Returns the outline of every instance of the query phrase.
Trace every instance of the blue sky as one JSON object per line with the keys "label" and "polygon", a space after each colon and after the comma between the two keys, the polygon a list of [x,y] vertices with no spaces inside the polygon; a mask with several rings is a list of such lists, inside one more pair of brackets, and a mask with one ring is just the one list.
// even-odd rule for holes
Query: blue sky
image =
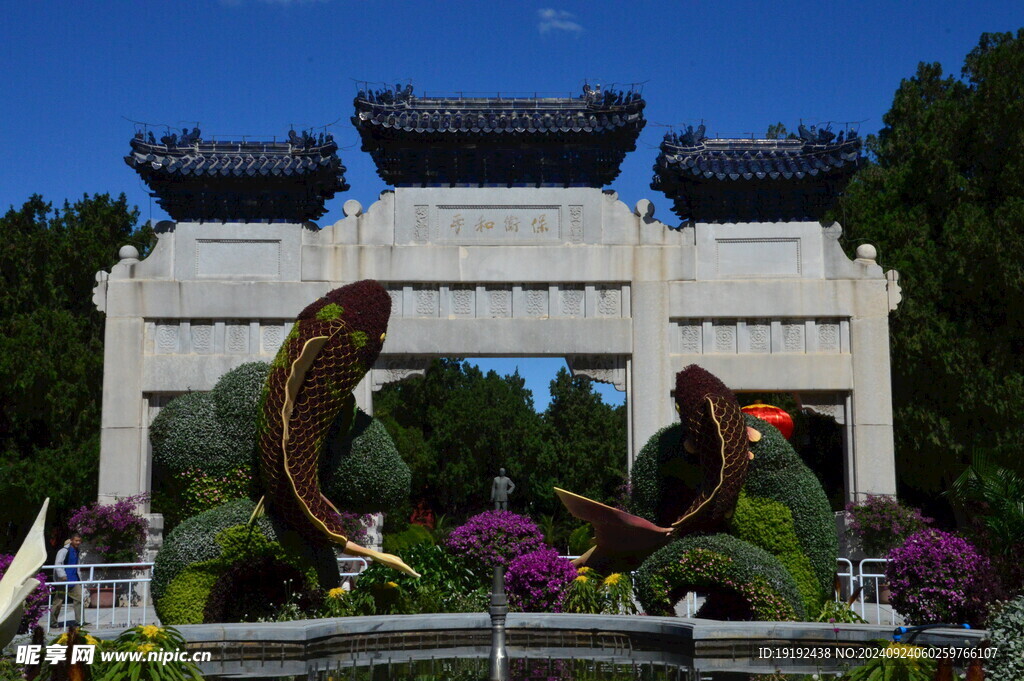
{"label": "blue sky", "polygon": [[[6,4],[0,34],[3,92],[0,101],[0,209],[19,204],[34,192],[55,203],[87,193],[125,193],[146,218],[165,219],[135,174],[122,161],[135,127],[127,119],[180,127],[198,122],[205,135],[284,136],[288,129],[332,124],[352,189],[331,202],[323,225],[341,218],[341,204],[351,197],[368,206],[383,188],[349,121],[357,81],[412,82],[417,92],[578,92],[583,82],[611,84],[644,81],[647,127],[613,187],[630,206],[643,197],[654,201],[659,219],[674,225],[668,202],[648,188],[657,145],[668,127],[705,122],[711,135],[762,135],[770,123],[860,121],[861,133],[877,132],[900,79],[913,75],[918,61],[939,61],[948,72],[958,73],[964,57],[984,31],[1013,31],[1024,25],[1024,2],[714,2],[440,2],[354,2],[350,0],[205,0],[96,2],[21,2]],[[509,372],[518,364],[542,409],[556,361],[486,361],[483,366]]]}

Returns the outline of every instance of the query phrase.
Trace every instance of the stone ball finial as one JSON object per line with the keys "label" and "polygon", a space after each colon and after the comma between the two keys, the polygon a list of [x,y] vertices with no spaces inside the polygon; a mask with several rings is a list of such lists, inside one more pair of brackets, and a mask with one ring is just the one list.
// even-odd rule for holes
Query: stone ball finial
{"label": "stone ball finial", "polygon": [[860,244],[856,250],[856,258],[859,260],[867,260],[874,261],[877,257],[877,251],[876,247],[870,244]]}
{"label": "stone ball finial", "polygon": [[121,261],[137,261],[139,258],[139,252],[135,246],[129,244],[121,247],[119,250],[118,256]]}
{"label": "stone ball finial", "polygon": [[641,199],[636,203],[635,212],[641,219],[648,218],[653,218],[654,212],[654,206],[651,201],[645,199]]}
{"label": "stone ball finial", "polygon": [[362,212],[362,206],[356,199],[348,199],[343,205],[343,211],[345,216],[348,217],[359,216]]}

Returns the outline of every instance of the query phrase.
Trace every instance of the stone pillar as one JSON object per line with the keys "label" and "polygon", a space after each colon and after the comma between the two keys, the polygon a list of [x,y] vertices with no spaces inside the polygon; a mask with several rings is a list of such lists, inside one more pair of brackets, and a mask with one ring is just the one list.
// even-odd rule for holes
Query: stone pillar
{"label": "stone pillar", "polygon": [[896,495],[896,482],[889,349],[888,319],[885,315],[851,319],[850,329],[853,364],[853,389],[850,402],[852,413],[847,413],[848,423],[852,423],[852,459],[848,464],[846,496],[848,501],[859,501],[869,494]]}
{"label": "stone pillar", "polygon": [[[101,503],[109,504],[120,498],[150,491],[149,458],[144,450],[144,403],[141,384],[143,369],[144,322],[142,318],[108,317],[105,326],[103,398],[102,405],[98,499]],[[149,513],[148,501],[140,510],[144,513]]]}
{"label": "stone pillar", "polygon": [[[630,414],[630,470],[634,459],[651,436],[661,428],[672,423],[674,414],[671,400],[672,378],[667,328],[669,313],[668,284],[663,281],[634,281],[631,286],[632,334],[633,355],[629,364],[630,376],[627,403]],[[659,263],[644,263],[641,252],[636,272],[659,272]]]}

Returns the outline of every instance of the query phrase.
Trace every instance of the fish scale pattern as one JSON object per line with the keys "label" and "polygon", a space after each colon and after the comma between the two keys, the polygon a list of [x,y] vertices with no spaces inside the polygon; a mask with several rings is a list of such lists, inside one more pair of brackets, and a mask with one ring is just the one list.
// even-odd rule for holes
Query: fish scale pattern
{"label": "fish scale pattern", "polygon": [[[390,311],[390,298],[378,283],[366,281],[336,289],[304,310],[275,358],[263,392],[259,434],[262,479],[271,509],[296,531],[312,540],[327,538],[343,544],[348,541],[336,509],[321,493],[319,481],[319,456],[325,439],[333,423],[347,404],[355,411],[351,393],[380,353]],[[301,357],[305,374],[294,396],[291,413],[286,412],[288,381]],[[327,340],[311,360],[302,354],[309,342],[324,336]]]}
{"label": "fish scale pattern", "polygon": [[677,376],[676,400],[682,417],[687,425],[689,438],[695,449],[703,471],[703,479],[700,492],[680,518],[673,523],[673,534],[680,536],[695,532],[712,530],[721,525],[733,510],[746,477],[749,461],[749,442],[744,418],[734,394],[712,374],[696,366],[690,366]]}

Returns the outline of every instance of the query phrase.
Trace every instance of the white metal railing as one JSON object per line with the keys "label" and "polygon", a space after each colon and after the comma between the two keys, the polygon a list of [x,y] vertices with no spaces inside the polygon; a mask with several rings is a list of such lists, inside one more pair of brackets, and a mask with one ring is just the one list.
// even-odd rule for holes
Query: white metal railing
{"label": "white metal railing", "polygon": [[[87,628],[127,627],[147,623],[147,619],[155,619],[148,614],[151,604],[150,591],[153,563],[117,563],[66,565],[46,565],[41,568],[55,575],[57,569],[77,569],[79,582],[53,581],[48,582],[49,592],[44,627],[48,634],[50,630],[51,615],[55,597],[61,597],[62,603],[58,625],[74,620]],[[81,603],[69,598],[74,587],[81,587]],[[112,577],[109,569],[127,572],[131,577]]]}
{"label": "white metal railing", "polygon": [[885,583],[887,559],[877,558],[868,558],[860,560],[855,567],[851,560],[840,557],[837,561],[837,572],[841,585],[837,600],[847,601],[853,594],[858,594],[852,605],[854,611],[870,623],[896,625],[904,623],[902,616],[886,602],[882,592],[886,589]]}

